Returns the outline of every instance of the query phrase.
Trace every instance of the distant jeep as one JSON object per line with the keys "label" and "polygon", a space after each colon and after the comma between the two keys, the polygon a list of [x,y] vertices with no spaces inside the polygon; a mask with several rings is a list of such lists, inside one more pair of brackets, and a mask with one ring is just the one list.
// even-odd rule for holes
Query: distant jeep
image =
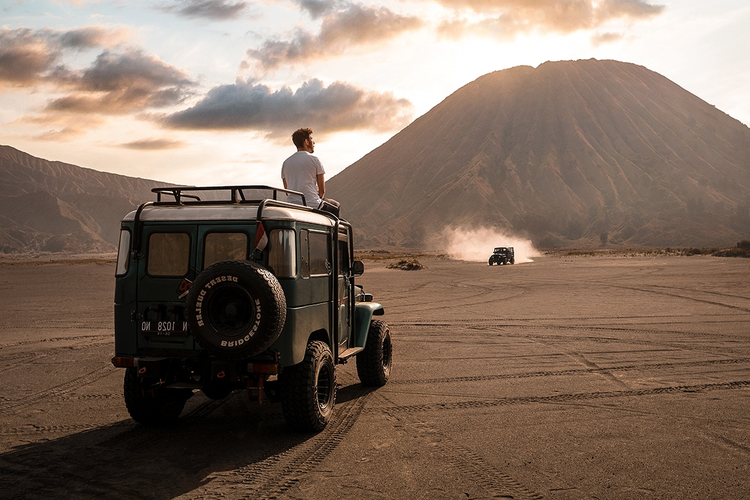
{"label": "distant jeep", "polygon": [[357,371],[363,386],[383,386],[389,379],[392,363],[391,335],[387,323],[372,318],[385,312],[353,279],[364,272],[364,263],[353,260],[353,227],[333,211],[314,209],[288,202],[302,194],[266,186],[155,187],[156,201],[146,202],[122,219],[116,272],[115,305],[115,366],[125,368],[124,399],[131,418],[142,424],[161,424],[176,420],[190,397],[199,389],[210,399],[223,399],[235,390],[245,390],[254,400],[280,401],[283,414],[290,427],[306,431],[320,431],[330,422],[336,397],[336,366],[356,357]]}
{"label": "distant jeep", "polygon": [[489,264],[490,266],[494,264],[500,265],[505,264],[515,264],[514,251],[514,247],[495,247],[492,254],[489,258]]}

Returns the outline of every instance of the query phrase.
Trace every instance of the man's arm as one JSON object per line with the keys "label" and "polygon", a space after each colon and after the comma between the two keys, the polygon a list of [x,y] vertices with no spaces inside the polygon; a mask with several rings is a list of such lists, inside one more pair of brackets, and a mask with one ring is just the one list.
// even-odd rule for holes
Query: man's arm
{"label": "man's arm", "polygon": [[282,177],[283,185],[284,185],[284,189],[288,189],[288,186],[286,178]]}
{"label": "man's arm", "polygon": [[318,193],[320,197],[320,198],[324,198],[325,192],[325,184],[324,175],[322,172],[321,174],[317,174],[316,180],[317,180]]}

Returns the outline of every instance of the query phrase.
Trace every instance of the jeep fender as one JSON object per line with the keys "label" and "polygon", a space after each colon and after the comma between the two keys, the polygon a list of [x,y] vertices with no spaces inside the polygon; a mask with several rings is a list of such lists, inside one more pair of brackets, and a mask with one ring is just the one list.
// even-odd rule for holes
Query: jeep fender
{"label": "jeep fender", "polygon": [[382,304],[371,302],[360,302],[355,304],[353,336],[353,347],[365,347],[367,339],[368,332],[373,315],[384,315],[384,310]]}

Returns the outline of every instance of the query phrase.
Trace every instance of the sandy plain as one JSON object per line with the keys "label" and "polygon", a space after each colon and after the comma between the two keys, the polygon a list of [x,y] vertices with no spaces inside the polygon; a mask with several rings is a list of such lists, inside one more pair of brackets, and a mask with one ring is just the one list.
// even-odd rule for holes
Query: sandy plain
{"label": "sandy plain", "polygon": [[384,305],[394,340],[393,378],[381,390],[366,390],[359,385],[353,361],[338,368],[339,393],[333,422],[319,435],[288,431],[278,405],[250,403],[240,391],[217,403],[198,393],[189,401],[178,426],[146,429],[130,420],[122,399],[123,371],[111,366],[113,263],[0,264],[0,497],[4,498],[407,499],[749,498],[750,479],[750,260],[712,257],[543,256],[530,263],[498,267],[479,263],[419,258],[427,268],[418,272],[386,269],[387,261],[368,261],[360,283]]}

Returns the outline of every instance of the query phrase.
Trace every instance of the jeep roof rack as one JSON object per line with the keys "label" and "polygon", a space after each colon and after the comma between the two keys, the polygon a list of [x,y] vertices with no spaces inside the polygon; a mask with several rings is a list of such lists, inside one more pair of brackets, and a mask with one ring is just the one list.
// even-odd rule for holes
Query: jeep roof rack
{"label": "jeep roof rack", "polygon": [[[301,196],[303,206],[306,201],[302,193],[295,191],[263,185],[235,185],[233,186],[205,186],[201,187],[191,186],[175,186],[155,187],[151,191],[157,194],[156,204],[164,205],[207,204],[223,204],[256,203],[269,199],[280,201],[287,201],[290,196]],[[165,200],[162,196],[172,196],[171,200]],[[209,196],[201,197],[202,192]]]}

